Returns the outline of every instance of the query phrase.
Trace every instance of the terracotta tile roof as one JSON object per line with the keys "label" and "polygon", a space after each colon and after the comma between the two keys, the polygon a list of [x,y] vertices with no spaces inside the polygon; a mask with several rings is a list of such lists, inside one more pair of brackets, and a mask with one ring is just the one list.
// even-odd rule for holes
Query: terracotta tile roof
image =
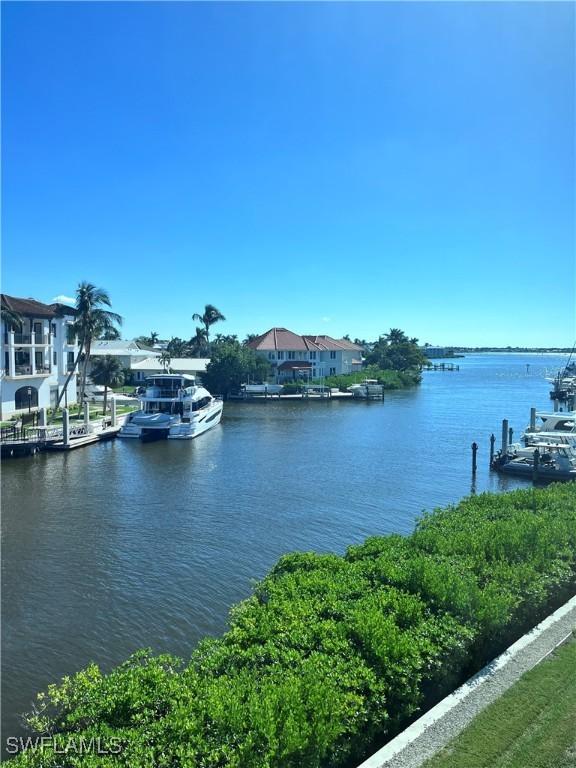
{"label": "terracotta tile roof", "polygon": [[345,339],[335,339],[326,335],[321,335],[319,336],[305,336],[304,339],[315,345],[317,349],[324,350],[334,350],[357,351],[361,351],[363,348]]}
{"label": "terracotta tile roof", "polygon": [[55,316],[56,312],[52,306],[39,302],[31,298],[20,298],[9,296],[5,294],[0,294],[2,306],[21,315],[27,316],[32,315],[36,317],[46,317],[50,318]]}
{"label": "terracotta tile roof", "polygon": [[275,327],[248,343],[249,347],[261,351],[312,351],[335,350],[362,351],[361,347],[346,340],[337,340],[325,335],[316,336],[308,335],[301,336],[294,333],[285,328],[279,328]]}

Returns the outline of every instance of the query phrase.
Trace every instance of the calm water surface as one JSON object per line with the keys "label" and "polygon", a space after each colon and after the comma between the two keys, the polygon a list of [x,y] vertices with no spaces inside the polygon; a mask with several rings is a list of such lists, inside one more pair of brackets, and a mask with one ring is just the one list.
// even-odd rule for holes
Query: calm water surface
{"label": "calm water surface", "polygon": [[[231,604],[249,595],[252,581],[263,576],[280,555],[292,550],[342,551],[371,534],[410,531],[420,511],[456,501],[473,491],[502,491],[525,483],[488,473],[488,439],[492,430],[499,438],[501,418],[508,417],[517,437],[528,422],[530,405],[549,409],[547,372],[554,373],[567,357],[543,355],[472,355],[460,360],[460,372],[425,372],[422,387],[386,395],[385,403],[343,402],[227,403],[222,425],[194,441],[144,444],[119,440],[63,454],[47,454],[3,463],[2,705],[3,738],[22,731],[17,714],[30,708],[35,692],[93,660],[108,669],[142,646],[187,657],[200,637],[223,631]],[[476,440],[480,445],[478,474],[472,487],[470,446]]]}

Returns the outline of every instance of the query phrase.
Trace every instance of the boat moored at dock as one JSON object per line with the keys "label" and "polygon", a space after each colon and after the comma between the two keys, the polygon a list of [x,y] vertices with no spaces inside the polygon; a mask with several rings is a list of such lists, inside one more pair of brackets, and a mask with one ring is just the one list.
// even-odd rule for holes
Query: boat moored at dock
{"label": "boat moored at dock", "polygon": [[354,384],[348,387],[347,391],[351,393],[354,398],[367,399],[384,399],[384,386],[378,383],[377,379],[365,379],[363,382]]}
{"label": "boat moored at dock", "polygon": [[528,477],[537,480],[550,482],[572,480],[576,480],[576,451],[572,445],[568,445],[549,443],[542,443],[538,445],[526,447],[519,444],[510,445],[506,452],[499,451],[493,459],[492,468],[497,471],[502,473]]}
{"label": "boat moored at dock", "polygon": [[522,440],[526,446],[530,446],[545,443],[563,443],[568,444],[572,443],[576,444],[576,413],[569,411],[558,411],[553,413],[545,412],[538,412],[533,408],[531,412],[530,424],[523,433]]}
{"label": "boat moored at dock", "polygon": [[220,422],[223,408],[222,400],[214,397],[203,387],[196,384],[195,377],[183,374],[158,374],[146,380],[144,392],[139,396],[141,409],[128,415],[118,437],[129,438],[138,438],[145,442],[163,439],[192,439],[214,427]]}

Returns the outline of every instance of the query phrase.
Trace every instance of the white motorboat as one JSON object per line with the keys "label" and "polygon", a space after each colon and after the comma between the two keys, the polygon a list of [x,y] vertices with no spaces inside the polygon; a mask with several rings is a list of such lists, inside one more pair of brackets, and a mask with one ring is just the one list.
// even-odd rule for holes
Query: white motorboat
{"label": "white motorboat", "polygon": [[128,415],[122,428],[119,433],[119,437],[132,438],[139,438],[144,441],[150,441],[162,439],[192,439],[214,427],[220,422],[223,408],[222,400],[214,397],[203,387],[196,384],[195,377],[182,374],[159,374],[146,380],[144,392],[139,396],[141,409]]}
{"label": "white motorboat", "polygon": [[348,392],[352,393],[355,398],[370,399],[383,399],[384,395],[384,386],[378,383],[377,379],[365,379],[363,382],[354,384],[347,388]]}
{"label": "white motorboat", "polygon": [[499,451],[492,464],[493,469],[503,473],[534,478],[540,480],[554,481],[567,480],[576,480],[576,450],[570,445],[561,445],[554,443],[542,443],[538,445],[526,447],[519,444],[512,444],[504,455]]}
{"label": "white motorboat", "polygon": [[522,438],[526,446],[537,445],[543,443],[553,443],[576,444],[576,412],[568,411],[558,411],[553,413],[533,411],[531,417],[531,423],[526,429]]}

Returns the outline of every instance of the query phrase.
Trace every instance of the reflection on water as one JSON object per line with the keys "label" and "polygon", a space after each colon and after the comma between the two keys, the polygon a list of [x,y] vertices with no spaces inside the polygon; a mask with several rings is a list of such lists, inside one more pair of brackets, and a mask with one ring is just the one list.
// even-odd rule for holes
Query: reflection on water
{"label": "reflection on water", "polygon": [[[222,632],[230,605],[250,594],[251,580],[262,577],[281,554],[294,549],[338,552],[374,533],[410,532],[420,511],[453,502],[470,493],[502,491],[524,482],[488,473],[490,432],[499,436],[500,420],[507,416],[518,438],[528,419],[530,406],[549,407],[545,370],[554,371],[562,364],[559,357],[528,355],[477,355],[462,359],[459,373],[428,372],[420,389],[387,394],[385,402],[228,403],[222,425],[194,441],[141,444],[136,441],[116,441],[64,454],[47,454],[6,462],[3,469],[3,735],[21,732],[16,713],[28,709],[36,691],[93,660],[108,668],[142,646],[187,656],[201,636]],[[479,443],[477,474],[471,477],[471,443]]]}

